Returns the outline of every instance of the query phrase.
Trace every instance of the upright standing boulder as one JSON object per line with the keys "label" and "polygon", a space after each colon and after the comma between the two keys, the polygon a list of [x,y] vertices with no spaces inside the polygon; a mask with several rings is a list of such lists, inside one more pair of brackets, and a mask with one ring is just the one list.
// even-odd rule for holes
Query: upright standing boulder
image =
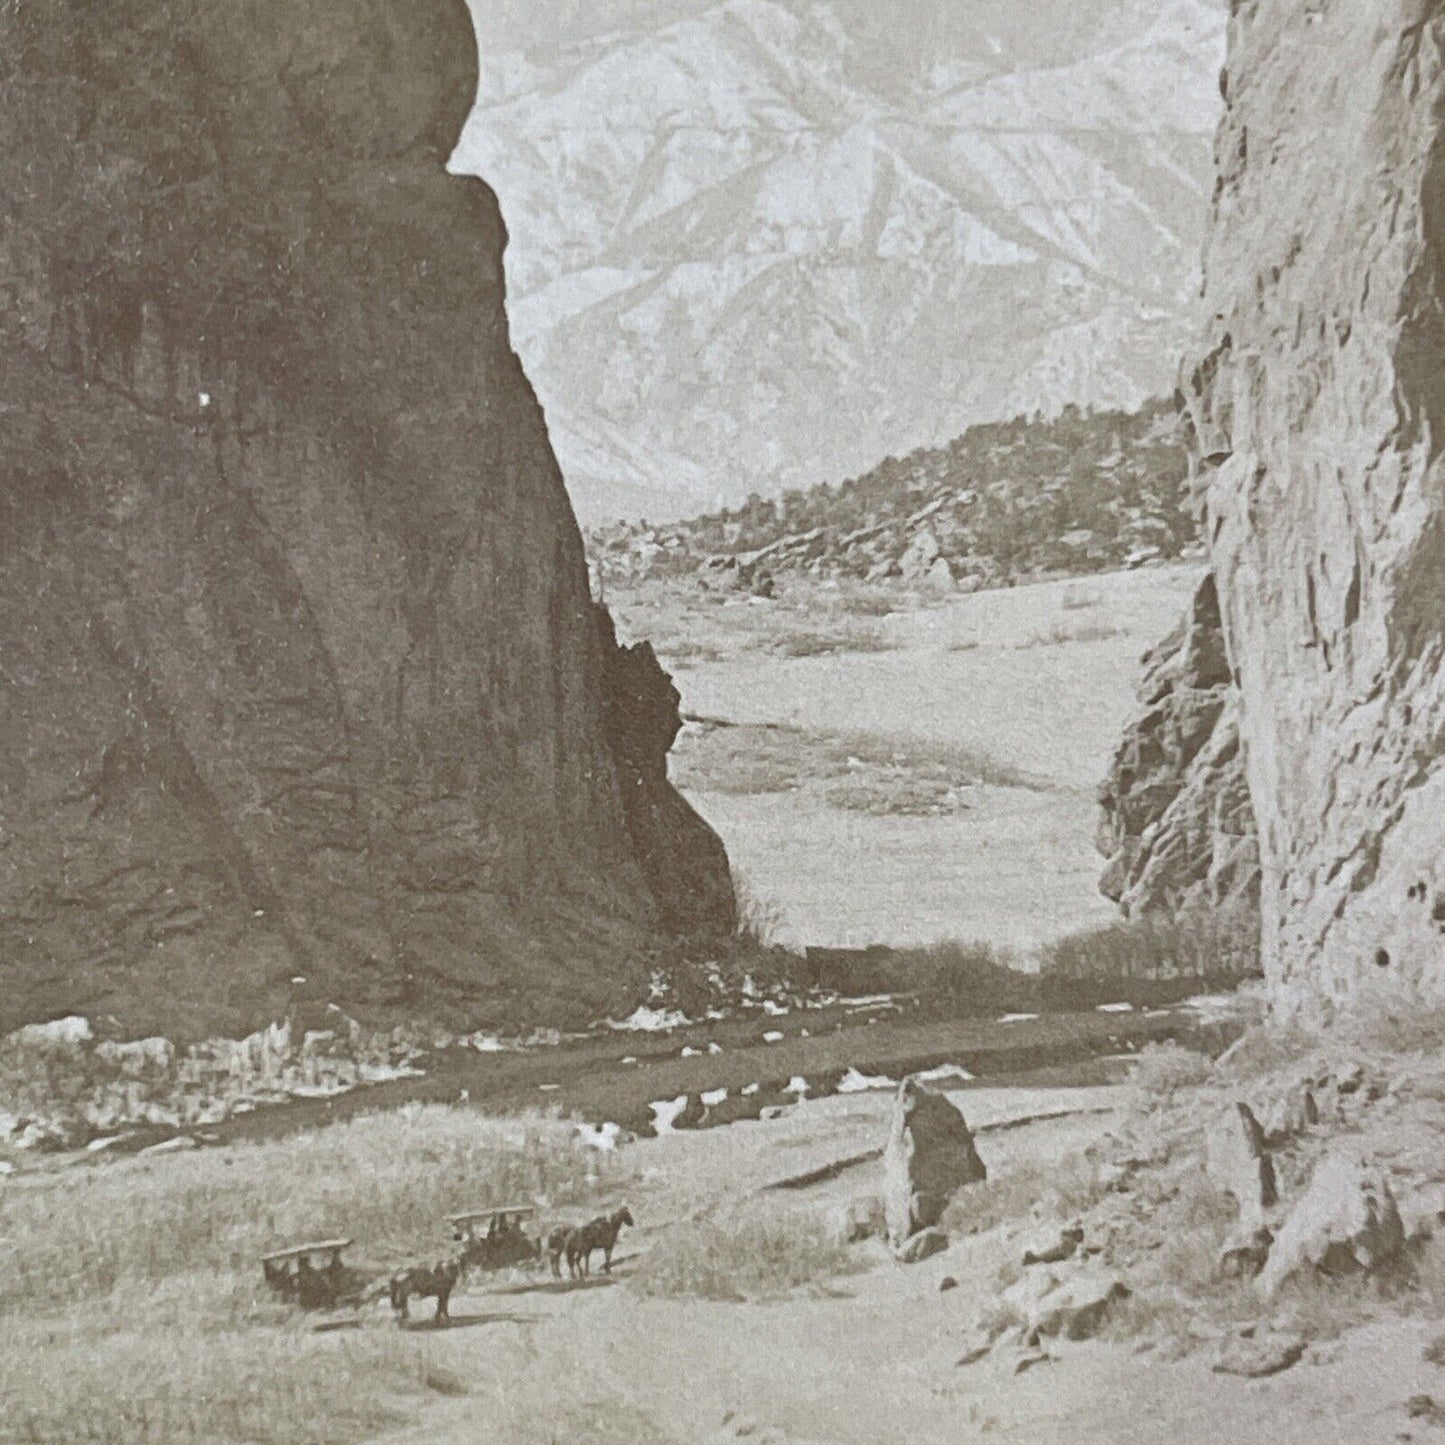
{"label": "upright standing boulder", "polygon": [[1278,1202],[1277,1184],[1271,1156],[1266,1146],[1264,1131],[1248,1103],[1236,1102],[1224,1112],[1209,1133],[1206,1143],[1206,1172],[1210,1180],[1222,1191],[1233,1196],[1239,1204],[1241,1219],[1253,1225],[1263,1223],[1263,1212]]}
{"label": "upright standing boulder", "polygon": [[923,1086],[914,1076],[903,1079],[896,1096],[890,1133],[883,1155],[883,1203],[889,1241],[896,1249],[919,1231],[937,1225],[956,1190],[985,1179],[987,1174],[962,1111],[946,1097]]}

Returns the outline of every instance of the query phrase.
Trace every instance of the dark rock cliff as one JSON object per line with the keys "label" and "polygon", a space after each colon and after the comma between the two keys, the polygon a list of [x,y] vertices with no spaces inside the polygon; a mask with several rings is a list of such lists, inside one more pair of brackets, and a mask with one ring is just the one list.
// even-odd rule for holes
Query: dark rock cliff
{"label": "dark rock cliff", "polygon": [[1432,0],[1234,0],[1206,289],[1211,328],[1185,378],[1207,496],[1207,526],[1244,766],[1259,834],[1263,957],[1278,1014],[1322,1021],[1377,997],[1407,1006],[1445,1002],[1445,310],[1445,10]]}
{"label": "dark rock cliff", "polygon": [[62,1],[0,7],[0,724],[0,1028],[62,1008],[116,1015],[125,1027],[236,1028],[272,1018],[299,987],[362,1012],[402,1008],[493,1022],[590,1017],[635,995],[651,962],[684,946],[712,947],[731,930],[734,906],[722,845],[669,787],[664,767],[677,707],[666,675],[616,646],[609,618],[590,601],[582,546],[537,403],[509,343],[503,292],[504,227],[490,190],[443,169],[476,90],[475,42],[463,0],[185,0]]}

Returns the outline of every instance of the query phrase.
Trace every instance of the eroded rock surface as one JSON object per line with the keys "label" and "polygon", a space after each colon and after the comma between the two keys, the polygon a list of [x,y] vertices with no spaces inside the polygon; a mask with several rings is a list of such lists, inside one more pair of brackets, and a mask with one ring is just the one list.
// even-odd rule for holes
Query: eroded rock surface
{"label": "eroded rock surface", "polygon": [[1237,709],[1213,577],[1205,575],[1176,631],[1145,655],[1139,693],[1141,713],[1129,726],[1100,793],[1102,813],[1097,843],[1109,861],[1099,886],[1131,917],[1234,914],[1240,938],[1250,941],[1257,927],[1259,867],[1257,841],[1239,741]]}
{"label": "eroded rock surface", "polygon": [[1248,1226],[1262,1224],[1264,1211],[1278,1203],[1278,1189],[1272,1157],[1267,1147],[1264,1130],[1249,1105],[1237,1101],[1228,1105],[1213,1123],[1206,1137],[1205,1168],[1207,1176],[1221,1191],[1232,1196],[1239,1206],[1241,1218]]}
{"label": "eroded rock surface", "polygon": [[938,1225],[947,1206],[959,1188],[986,1179],[987,1170],[978,1153],[964,1115],[951,1100],[909,1077],[902,1081],[895,1101],[890,1130],[883,1157],[883,1207],[889,1242],[898,1249],[916,1234]]}
{"label": "eroded rock surface", "polygon": [[1232,7],[1212,236],[1206,256],[1207,312],[1215,319],[1185,382],[1207,489],[1207,529],[1261,854],[1264,963],[1280,1015],[1322,1020],[1377,993],[1439,1002],[1445,995],[1445,497],[1445,306],[1441,288],[1445,249],[1445,13],[1421,0],[1380,0],[1304,6],[1289,0],[1243,0]]}
{"label": "eroded rock surface", "polygon": [[116,1015],[129,1031],[243,1031],[284,1013],[296,979],[361,1011],[434,1007],[480,1022],[587,1019],[636,999],[657,952],[726,936],[734,911],[721,846],[667,785],[663,758],[676,726],[676,698],[654,661],[621,651],[589,595],[583,550],[538,406],[510,346],[503,296],[504,227],[490,190],[443,169],[476,90],[476,46],[463,0],[252,0],[220,6],[123,0],[109,5],[9,6],[0,11],[0,183],[8,207],[0,242],[0,902],[1,1028],[68,1010]]}
{"label": "eroded rock surface", "polygon": [[1378,1272],[1397,1263],[1406,1245],[1405,1230],[1395,1196],[1385,1172],[1339,1150],[1325,1156],[1315,1169],[1308,1186],[1278,1233],[1257,1283],[1262,1293],[1273,1296],[1285,1281],[1298,1273],[1314,1271],[1329,1275]]}

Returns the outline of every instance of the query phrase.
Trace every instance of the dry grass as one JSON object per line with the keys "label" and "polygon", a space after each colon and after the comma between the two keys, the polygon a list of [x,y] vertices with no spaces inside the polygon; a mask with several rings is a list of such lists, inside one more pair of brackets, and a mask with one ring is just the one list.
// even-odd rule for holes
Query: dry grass
{"label": "dry grass", "polygon": [[1131,1070],[1131,1082],[1146,1096],[1155,1098],[1171,1096],[1178,1091],[1203,1084],[1210,1077],[1211,1063],[1205,1054],[1181,1045],[1176,1041],[1168,1040],[1161,1043],[1149,1042],[1139,1052]]}
{"label": "dry grass", "polygon": [[653,1244],[632,1283],[644,1293],[659,1296],[734,1301],[780,1299],[804,1285],[818,1285],[857,1268],[857,1260],[820,1214],[804,1210],[785,1210],[750,1203],[729,1212],[672,1227]]}
{"label": "dry grass", "polygon": [[830,806],[882,815],[953,811],[959,790],[977,786],[1034,789],[1044,786],[1036,779],[980,753],[944,744],[896,740],[863,733],[829,733],[786,726],[739,725],[715,727],[691,736],[673,753],[673,780],[685,790],[740,795],[762,795],[817,789]]}
{"label": "dry grass", "polygon": [[855,585],[840,584],[835,593],[838,604],[847,614],[871,617],[883,617],[908,609],[910,598],[901,595],[897,586],[868,588]]}
{"label": "dry grass", "polygon": [[438,1378],[419,1342],[391,1330],[325,1335],[272,1327],[259,1333],[209,1328],[201,1314],[142,1318],[153,1302],[142,1296],[128,1325],[101,1335],[82,1329],[0,1327],[0,1440],[49,1445],[95,1442],[99,1445],[171,1445],[181,1442],[247,1441],[262,1445],[346,1445],[405,1419],[404,1398],[422,1399],[436,1390],[429,1378]]}
{"label": "dry grass", "polygon": [[892,650],[893,644],[876,629],[856,626],[850,626],[832,631],[823,631],[807,629],[783,632],[768,639],[765,648],[776,656],[794,659],[836,655],[840,653],[874,653]]}
{"label": "dry grass", "polygon": [[1013,644],[1016,649],[1029,649],[1039,647],[1053,647],[1079,643],[1086,643],[1110,640],[1125,635],[1126,629],[1117,625],[1083,622],[1071,624],[1061,621]]}
{"label": "dry grass", "polygon": [[285,1140],[87,1170],[0,1194],[0,1237],[7,1241],[0,1315],[99,1300],[195,1271],[240,1275],[246,1289],[258,1254],[294,1239],[344,1234],[381,1262],[438,1244],[445,1214],[470,1205],[481,1207],[516,1197],[568,1201],[586,1196],[599,1158],[573,1149],[570,1126],[553,1120],[492,1121],[463,1110],[432,1106],[373,1115]]}
{"label": "dry grass", "polygon": [[1087,1213],[1106,1193],[1096,1164],[1078,1157],[1049,1163],[1025,1163],[958,1192],[944,1213],[943,1226],[950,1235],[980,1235],[1005,1225],[1030,1221],[1042,1225],[1054,1222],[1065,1223]]}
{"label": "dry grass", "polygon": [[1010,953],[985,942],[954,940],[897,952],[890,963],[888,987],[895,991],[916,994],[922,999],[960,1013],[987,1013],[1032,1006],[1036,999],[1036,978],[1017,969]]}
{"label": "dry grass", "polygon": [[788,935],[787,918],[780,905],[772,898],[743,870],[734,867],[732,877],[737,906],[737,921],[734,940],[734,955],[750,959],[765,959],[783,947]]}
{"label": "dry grass", "polygon": [[[1046,991],[1053,987],[1065,992],[1070,984],[1106,981],[1142,985],[1182,981],[1189,985],[1228,987],[1255,976],[1259,971],[1257,922],[1244,910],[1221,909],[1174,919],[1127,919],[1067,936],[1044,947],[1040,968]],[[1147,1004],[1155,1001],[1148,987],[1132,992],[1127,986],[1118,994],[1119,1000]]]}
{"label": "dry grass", "polygon": [[5,1281],[0,1307],[0,1440],[210,1442],[225,1440],[332,1445],[359,1439],[396,1417],[396,1395],[453,1392],[459,1382],[429,1368],[426,1356],[390,1327],[316,1336],[269,1296],[261,1283],[257,1256],[280,1243],[341,1233],[357,1239],[356,1262],[379,1270],[450,1247],[442,1217],[451,1210],[522,1196],[564,1204],[583,1199],[612,1180],[596,1173],[617,1165],[573,1146],[570,1126],[557,1120],[491,1121],[460,1110],[432,1107],[368,1117],[283,1141],[84,1169],[8,1184],[0,1200],[0,1261]]}

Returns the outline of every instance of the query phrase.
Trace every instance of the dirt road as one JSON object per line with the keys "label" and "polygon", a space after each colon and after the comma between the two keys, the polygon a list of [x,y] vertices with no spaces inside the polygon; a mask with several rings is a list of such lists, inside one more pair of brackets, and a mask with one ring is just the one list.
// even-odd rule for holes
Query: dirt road
{"label": "dirt road", "polygon": [[[739,1304],[646,1298],[627,1284],[639,1258],[677,1219],[880,1140],[888,1099],[870,1095],[821,1101],[782,1119],[640,1142],[634,1146],[640,1185],[630,1199],[640,1225],[609,1283],[499,1285],[453,1304],[458,1324],[446,1332],[415,1331],[468,1393],[434,1404],[415,1426],[383,1438],[384,1445],[454,1445],[483,1440],[525,1445],[716,1445],[737,1439],[779,1445],[946,1445],[978,1439],[1032,1445],[1124,1445],[1212,1439],[1243,1445],[1340,1445],[1411,1438],[1404,1402],[1439,1386],[1439,1371],[1420,1356],[1429,1328],[1406,1323],[1370,1328],[1341,1345],[1321,1347],[1292,1370],[1272,1380],[1247,1381],[1214,1374],[1203,1356],[1169,1363],[1112,1343],[1061,1344],[1052,1361],[1019,1375],[1007,1351],[965,1368],[954,1363],[995,1261],[981,1240],[963,1240],[922,1266],[898,1267],[877,1244],[860,1247],[860,1270],[778,1304]],[[961,1094],[992,1176],[1065,1159],[1120,1122],[1121,1090],[1021,1090],[1001,1089]],[[868,1165],[821,1183],[807,1198],[821,1209],[876,1186]],[[1055,1115],[1020,1127],[998,1127],[1036,1115]],[[946,1274],[961,1287],[939,1292]]]}

